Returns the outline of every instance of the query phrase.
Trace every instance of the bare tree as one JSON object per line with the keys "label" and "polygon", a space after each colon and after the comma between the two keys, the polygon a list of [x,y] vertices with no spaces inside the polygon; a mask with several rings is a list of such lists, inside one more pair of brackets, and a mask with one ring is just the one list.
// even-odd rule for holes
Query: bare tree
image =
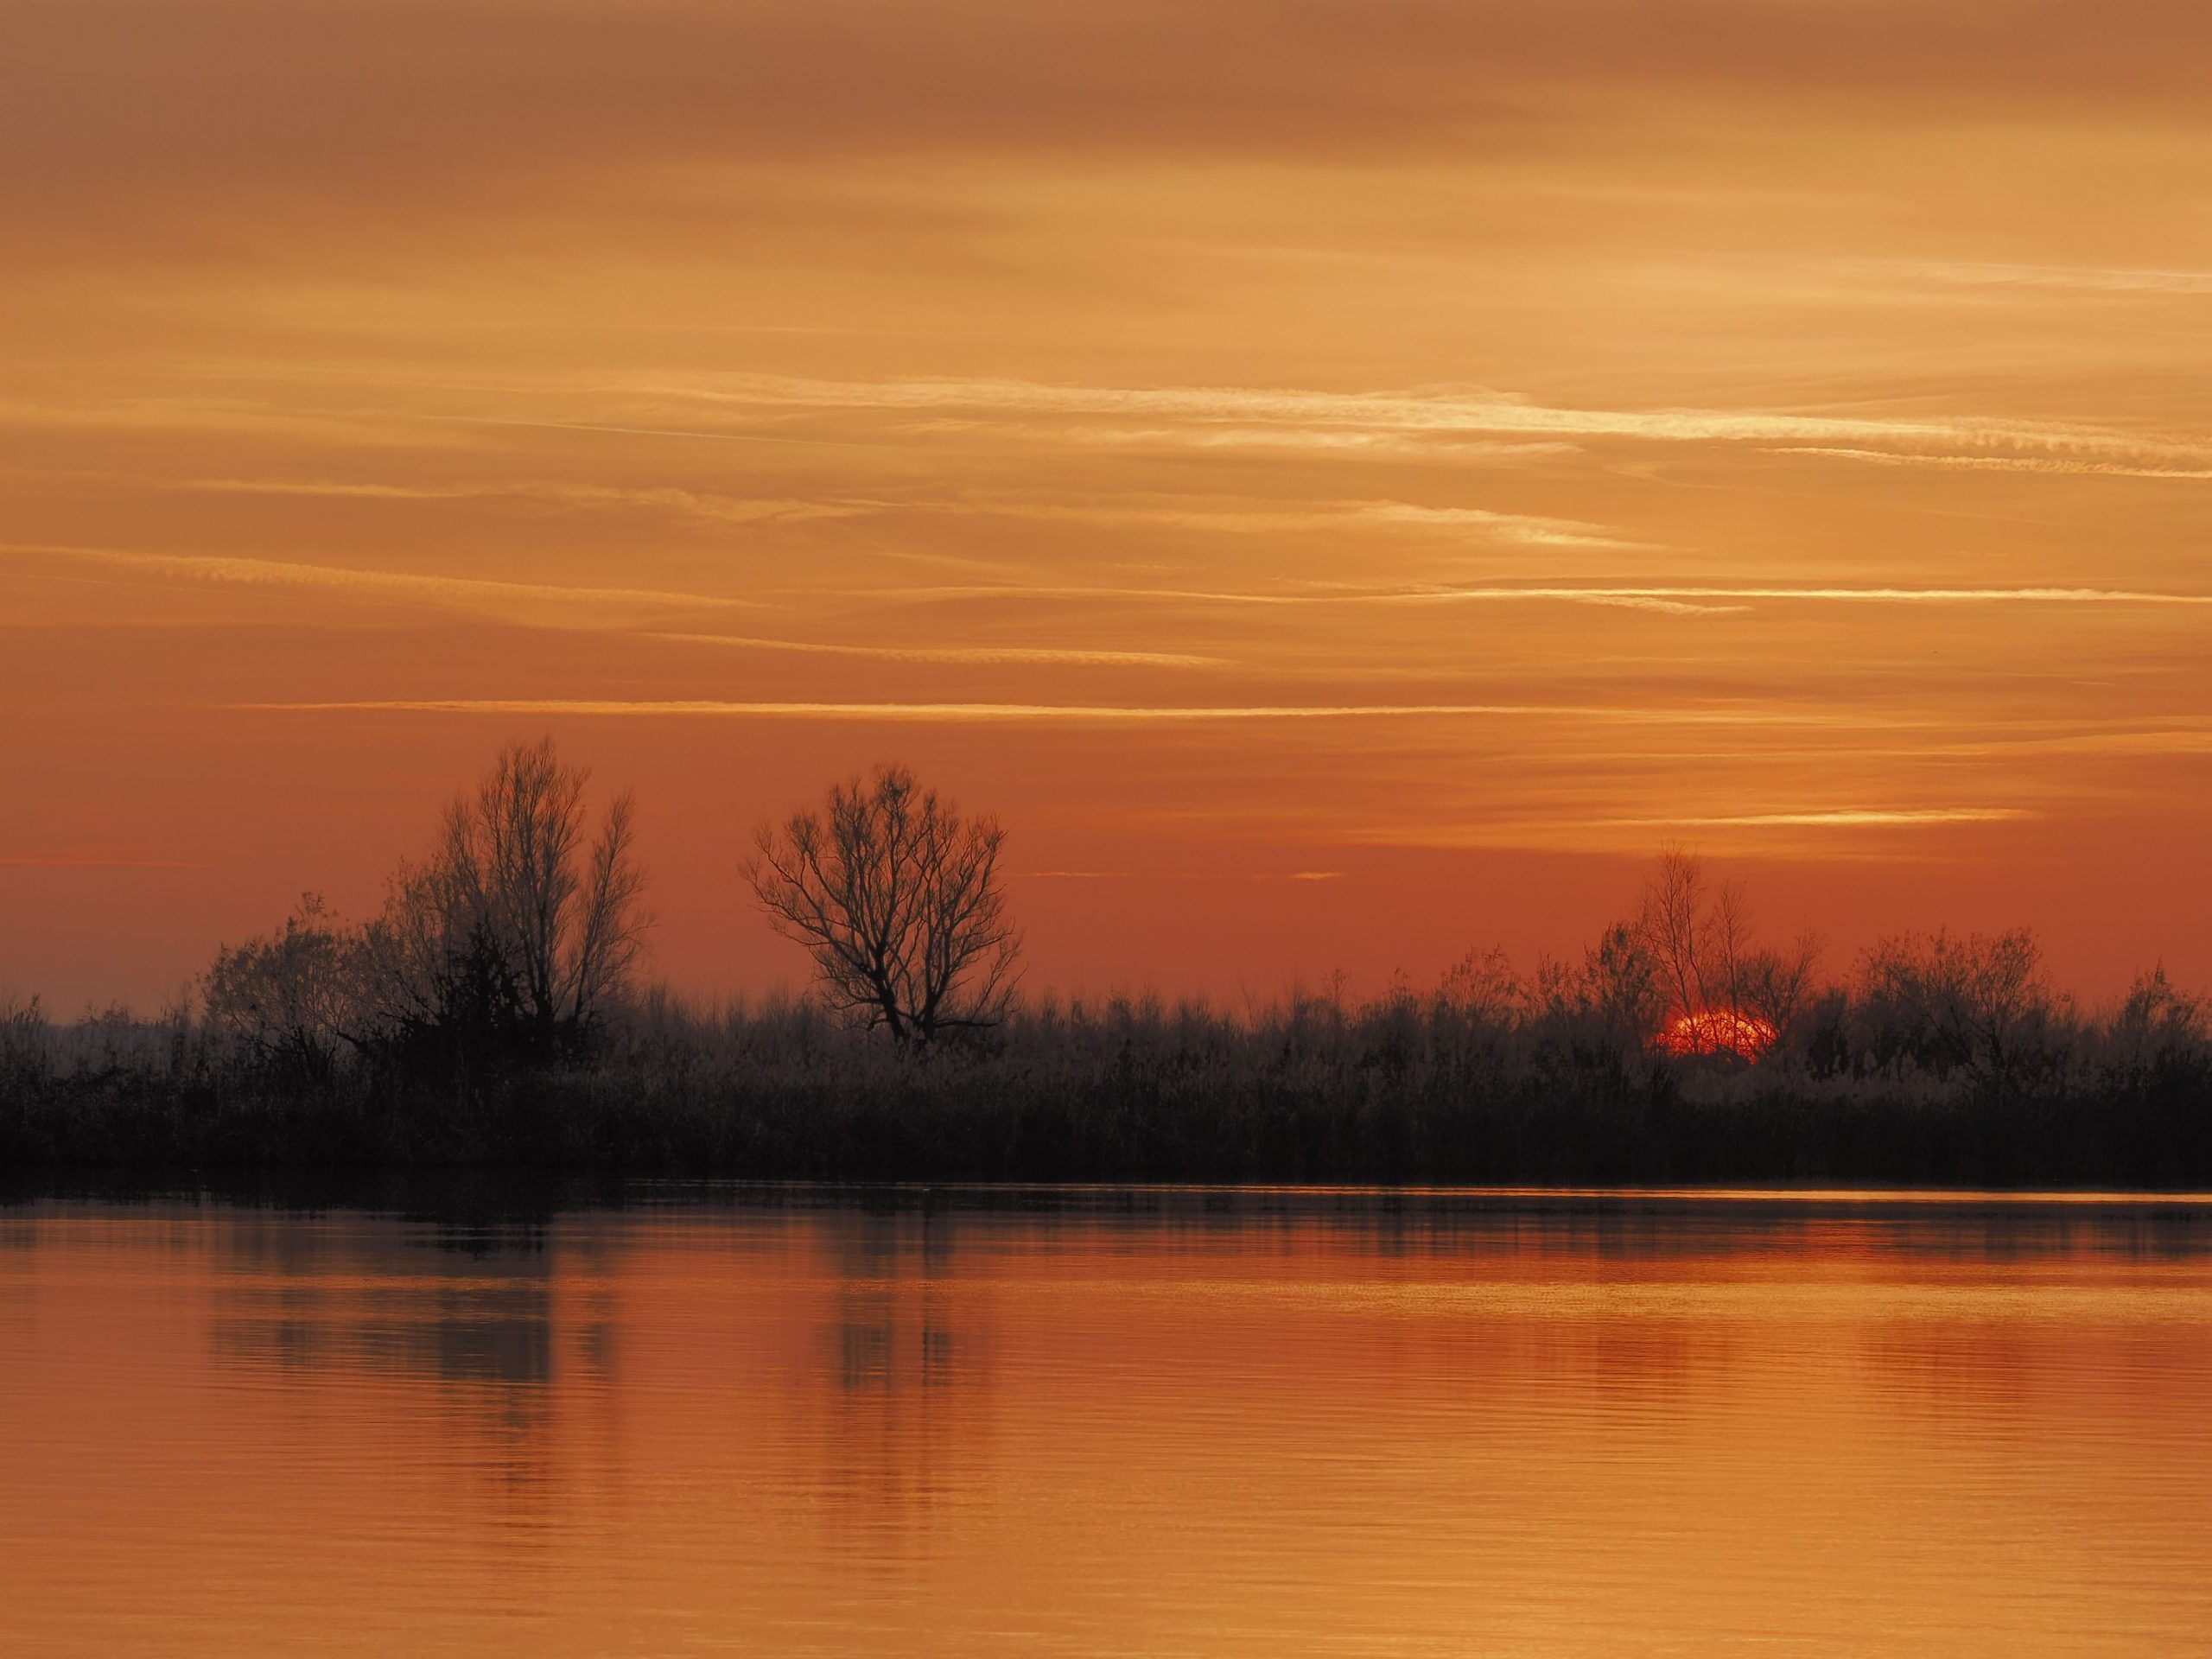
{"label": "bare tree", "polygon": [[1816,935],[1804,934],[1785,951],[1759,946],[1757,942],[1751,905],[1741,882],[1707,883],[1701,861],[1676,846],[1664,849],[1646,885],[1635,931],[1654,966],[1663,998],[1669,1045],[1681,1053],[1732,1052],[1751,1057],[1772,1046],[1800,1018],[1821,947]]}
{"label": "bare tree", "polygon": [[634,838],[634,799],[626,790],[611,801],[587,856],[582,878],[582,906],[574,937],[574,951],[568,997],[572,1019],[586,1021],[630,987],[650,918],[641,906],[644,876],[631,854]]}
{"label": "bare tree", "polygon": [[1656,868],[1647,880],[1635,930],[1638,943],[1653,963],[1669,1004],[1667,1014],[1692,1019],[1712,1007],[1715,930],[1701,861],[1678,847],[1669,846],[1662,849]]}
{"label": "bare tree", "polygon": [[1884,939],[1866,954],[1860,969],[1861,1018],[1875,1028],[1876,1045],[1943,1073],[1960,1066],[1978,1078],[2001,1085],[2012,1082],[2063,1009],[2044,972],[2039,946],[2028,931],[1959,936],[1941,929],[1932,936],[1909,934]]}
{"label": "bare tree", "polygon": [[763,826],[742,870],[778,932],[806,948],[834,1004],[890,1033],[903,1046],[926,1046],[948,1031],[989,1027],[1004,1018],[1018,976],[1020,936],[1007,918],[998,868],[1005,832],[990,817],[967,818],[902,766],[886,764],[868,779],[833,785],[822,809],[797,811],[781,825]]}
{"label": "bare tree", "polygon": [[[2187,1057],[2202,1052],[2212,1028],[2206,1001],[2174,987],[2161,963],[2138,976],[2107,1024],[2103,1035],[2107,1075],[2122,1087],[2143,1087],[2164,1072],[2171,1075],[2187,1065]],[[5,1000],[0,1000],[0,1030],[4,1030]]]}
{"label": "bare tree", "polygon": [[1820,935],[1808,930],[1785,949],[1763,948],[1754,950],[1744,959],[1739,977],[1739,1005],[1746,1014],[1768,1023],[1780,1039],[1789,1039],[1805,1017],[1815,990],[1815,976],[1824,945]]}
{"label": "bare tree", "polygon": [[48,1023],[37,995],[22,996],[0,983],[0,1098],[11,1088],[27,1089],[44,1077],[51,1064]]}
{"label": "bare tree", "polygon": [[1638,941],[1652,962],[1667,1007],[1662,1012],[1671,1026],[1694,1050],[1733,1046],[1736,1024],[1743,1015],[1754,949],[1749,902],[1740,884],[1730,881],[1714,888],[1707,883],[1702,861],[1677,846],[1664,847],[1647,883],[1635,930]]}
{"label": "bare tree", "polygon": [[1508,955],[1499,947],[1484,950],[1471,949],[1460,961],[1446,970],[1439,987],[1438,1000],[1442,1007],[1460,1017],[1490,1027],[1507,1028],[1526,1014],[1530,1002],[1530,991],[1516,973]]}
{"label": "bare tree", "polygon": [[342,1048],[362,1049],[369,1037],[369,1014],[364,999],[360,936],[332,915],[319,895],[308,893],[276,933],[219,950],[205,978],[206,1005],[210,1019],[267,1058],[288,1065],[316,1079],[328,1074]]}
{"label": "bare tree", "polygon": [[381,1007],[396,1021],[422,1024],[483,1023],[511,1027],[545,1039],[588,1028],[626,986],[650,920],[639,904],[644,881],[633,859],[633,806],[626,792],[610,803],[596,836],[586,839],[583,797],[589,770],[563,764],[551,739],[506,747],[475,791],[448,807],[437,847],[426,862],[403,867],[392,882],[383,915],[366,930],[365,942]]}
{"label": "bare tree", "polygon": [[1643,1050],[1664,1011],[1665,991],[1659,964],[1635,928],[1618,923],[1604,932],[1595,944],[1586,948],[1577,987],[1580,1010],[1586,1020],[1593,1020],[1609,1050],[1624,1058]]}

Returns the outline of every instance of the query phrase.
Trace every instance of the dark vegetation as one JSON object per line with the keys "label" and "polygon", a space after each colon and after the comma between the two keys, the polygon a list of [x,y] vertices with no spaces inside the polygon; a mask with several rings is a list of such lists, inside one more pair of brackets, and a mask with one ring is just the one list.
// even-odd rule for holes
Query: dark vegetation
{"label": "dark vegetation", "polygon": [[1824,981],[1816,942],[1759,946],[1740,889],[1709,885],[1694,859],[1663,855],[1636,912],[1576,957],[1519,973],[1499,954],[1472,954],[1432,986],[1402,983],[1368,1002],[1305,993],[1233,1012],[1193,1001],[1015,995],[1018,944],[999,887],[1001,836],[887,767],[761,835],[747,874],[772,922],[808,950],[820,985],[813,994],[706,1013],[638,981],[644,918],[626,798],[588,827],[584,778],[544,744],[509,749],[477,792],[454,805],[429,856],[397,872],[378,916],[349,926],[310,899],[276,932],[219,952],[193,1003],[145,1020],[118,1010],[56,1023],[34,1001],[0,1002],[0,1169],[538,1169],[833,1180],[1418,1182],[1506,1184],[1874,1184],[2174,1188],[2212,1186],[2212,1021],[2155,970],[2113,1007],[2087,1011],[2051,986],[2031,935],[1911,935],[1887,940]]}

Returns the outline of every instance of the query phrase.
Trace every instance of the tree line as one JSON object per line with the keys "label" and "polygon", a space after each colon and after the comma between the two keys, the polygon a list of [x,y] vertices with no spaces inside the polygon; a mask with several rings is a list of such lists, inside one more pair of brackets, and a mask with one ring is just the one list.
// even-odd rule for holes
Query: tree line
{"label": "tree line", "polygon": [[1520,970],[1498,950],[1475,950],[1424,988],[1403,977],[1365,1001],[1301,991],[1233,1014],[1196,1000],[1065,999],[1021,989],[1021,938],[1007,903],[1004,830],[887,765],[760,829],[738,865],[768,925],[795,944],[812,970],[804,995],[707,1012],[645,978],[650,915],[628,795],[591,807],[588,775],[545,741],[512,745],[445,813],[425,853],[395,869],[375,914],[348,923],[310,896],[276,931],[218,950],[195,1007],[141,1021],[119,1010],[57,1024],[30,1001],[0,1005],[0,1153],[33,1160],[523,1162],[841,1179],[1737,1179],[2212,1183],[2212,1033],[2204,1004],[2152,969],[2115,1005],[2086,1009],[2054,985],[2031,932],[1909,932],[1885,938],[1827,977],[1818,938],[1762,939],[1746,893],[1679,849],[1662,853],[1628,912],[1582,950]]}

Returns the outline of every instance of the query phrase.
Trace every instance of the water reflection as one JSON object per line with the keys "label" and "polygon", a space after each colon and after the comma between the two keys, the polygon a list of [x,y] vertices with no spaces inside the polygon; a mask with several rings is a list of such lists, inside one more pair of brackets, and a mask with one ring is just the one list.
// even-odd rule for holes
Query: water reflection
{"label": "water reflection", "polygon": [[314,1370],[350,1367],[429,1378],[447,1384],[482,1384],[515,1399],[538,1391],[554,1375],[550,1263],[480,1256],[457,1273],[448,1264],[426,1273],[404,1251],[363,1251],[308,1276],[267,1285],[248,1279],[229,1284],[221,1300],[231,1309],[216,1314],[209,1333],[218,1352],[229,1359]]}
{"label": "water reflection", "polygon": [[588,1228],[560,1236],[536,1220],[489,1224],[397,1222],[345,1213],[311,1217],[252,1211],[218,1214],[204,1241],[213,1262],[204,1328],[215,1363],[292,1402],[319,1389],[343,1413],[375,1389],[383,1412],[407,1425],[416,1451],[435,1447],[438,1465],[470,1491],[493,1495],[511,1516],[517,1503],[550,1503],[577,1461],[603,1460],[607,1448],[575,1431],[610,1390],[615,1349],[610,1280],[618,1248]]}
{"label": "water reflection", "polygon": [[11,1653],[375,1651],[558,1654],[738,1648],[785,1653],[1566,1651],[2178,1651],[2211,1628],[2212,1207],[1268,1193],[836,1194],[644,1190],[620,1206],[549,1204],[485,1220],[458,1213],[48,1202],[0,1213],[0,1646]]}
{"label": "water reflection", "polygon": [[854,1213],[827,1218],[818,1230],[836,1276],[836,1372],[846,1390],[913,1386],[925,1389],[947,1386],[964,1369],[971,1372],[980,1365],[972,1332],[962,1338],[953,1330],[957,1299],[944,1293],[956,1251],[957,1218],[922,1214]]}
{"label": "water reflection", "polygon": [[959,1274],[963,1218],[921,1210],[845,1211],[819,1217],[808,1228],[823,1278],[815,1366],[786,1371],[781,1384],[802,1423],[809,1463],[818,1474],[822,1526],[826,1544],[872,1578],[905,1569],[935,1548],[934,1529],[965,1494],[972,1495],[988,1455],[991,1309],[988,1292]]}

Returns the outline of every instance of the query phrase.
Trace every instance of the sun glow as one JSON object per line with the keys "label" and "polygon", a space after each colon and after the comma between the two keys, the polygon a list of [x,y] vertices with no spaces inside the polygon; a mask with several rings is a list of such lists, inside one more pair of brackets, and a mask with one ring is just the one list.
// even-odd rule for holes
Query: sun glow
{"label": "sun glow", "polygon": [[1779,1035],[1772,1021],[1739,1009],[1716,1008],[1678,1014],[1671,1019],[1655,1040],[1655,1046],[1673,1055],[1732,1055],[1751,1064],[1758,1061],[1773,1047]]}

